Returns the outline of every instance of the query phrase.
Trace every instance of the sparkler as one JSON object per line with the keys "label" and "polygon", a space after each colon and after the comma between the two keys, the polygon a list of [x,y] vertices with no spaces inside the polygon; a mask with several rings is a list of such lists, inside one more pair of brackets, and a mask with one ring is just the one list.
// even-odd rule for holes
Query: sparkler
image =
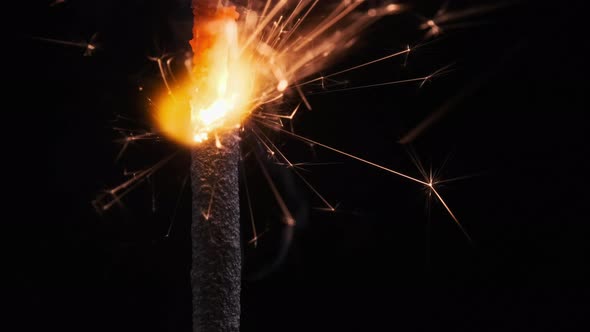
{"label": "sparkler", "polygon": [[[158,64],[167,89],[167,97],[157,115],[158,124],[164,133],[183,144],[190,145],[192,152],[192,164],[191,171],[193,196],[192,251],[193,326],[195,331],[239,331],[241,262],[239,220],[238,165],[240,154],[238,128],[251,131],[273,156],[286,163],[325,204],[332,212],[335,208],[298,172],[289,160],[268,138],[256,124],[285,132],[293,137],[336,152],[425,186],[433,192],[460,227],[457,219],[434,187],[432,180],[424,181],[399,172],[282,129],[282,120],[293,120],[298,108],[289,115],[269,112],[262,106],[283,99],[287,90],[294,89],[308,109],[312,107],[300,88],[319,79],[299,83],[328,64],[334,57],[354,44],[358,33],[379,17],[400,10],[399,6],[393,4],[369,10],[365,15],[354,15],[354,10],[364,1],[342,1],[318,23],[297,34],[304,21],[320,1],[300,0],[289,13],[287,0],[266,1],[260,15],[254,10],[247,10],[242,21],[238,24],[239,14],[233,6],[222,6],[216,1],[192,0],[194,18],[193,37],[190,43],[194,54],[188,82],[184,84],[184,92],[178,94],[169,87],[160,58]],[[263,171],[286,217],[286,223],[292,227],[295,222],[263,166]],[[409,53],[409,48],[392,55],[321,78],[322,80],[377,62]],[[254,119],[246,127],[241,124],[248,115]],[[429,80],[433,75],[425,77],[396,83]],[[347,19],[347,24],[332,28]]]}
{"label": "sparkler", "polygon": [[[190,43],[194,53],[189,81],[185,85],[186,92],[180,94],[174,93],[167,82],[162,63],[158,58],[158,64],[167,89],[168,96],[157,116],[158,123],[163,132],[192,149],[192,164],[191,171],[193,198],[192,247],[193,330],[198,331],[239,331],[241,263],[239,221],[238,166],[240,155],[238,130],[246,114],[256,116],[258,120],[272,123],[283,118],[293,120],[296,110],[289,117],[260,111],[264,105],[281,99],[292,82],[297,82],[315,72],[330,59],[329,55],[352,44],[357,33],[380,14],[395,11],[398,6],[390,5],[379,10],[373,9],[361,20],[357,20],[346,28],[325,35],[329,29],[351,13],[362,1],[342,2],[325,19],[299,38],[290,40],[302,23],[319,1],[300,0],[288,15],[280,15],[289,1],[267,1],[259,17],[256,11],[247,11],[242,25],[238,26],[236,19],[240,16],[234,7],[222,7],[215,1],[192,0],[194,18],[193,37]],[[295,223],[266,171],[262,169],[285,214],[288,226]],[[291,166],[291,162],[270,142],[264,143],[264,133],[259,133],[256,127],[251,129],[272,154],[277,153]],[[301,85],[295,83],[295,88],[308,108],[312,107],[301,91]],[[333,210],[332,206],[293,168],[296,173]]]}
{"label": "sparkler", "polygon": [[[185,63],[190,77],[178,87],[169,84],[171,59],[154,58],[166,87],[165,95],[157,102],[156,122],[161,134],[191,149],[192,161],[191,172],[193,196],[192,249],[193,324],[195,331],[239,331],[241,262],[239,220],[238,172],[241,136],[253,137],[273,160],[290,168],[323,203],[325,211],[336,211],[335,207],[297,171],[298,165],[291,162],[267,135],[267,131],[274,131],[314,146],[320,147],[421,185],[437,199],[469,240],[469,236],[436,188],[437,179],[423,172],[423,179],[417,178],[295,133],[292,127],[294,118],[304,108],[311,110],[312,106],[302,89],[315,83],[322,86],[339,75],[397,57],[405,57],[418,47],[408,47],[383,57],[330,74],[312,78],[356,43],[359,33],[381,17],[401,12],[405,8],[397,4],[388,4],[361,12],[362,0],[337,2],[326,15],[316,17],[312,14],[319,6],[320,0],[268,0],[238,8],[218,0],[192,0],[194,18],[192,48],[194,57]],[[101,209],[108,209],[124,195],[163,165],[170,157],[153,168],[141,172],[133,179],[109,191],[94,203]],[[415,78],[323,91],[318,93],[352,90],[416,82],[423,84],[449,69],[445,67],[431,74]],[[464,16],[440,11],[434,19],[425,19],[421,28],[428,31],[427,38],[442,33],[441,24]],[[294,226],[295,221],[264,166],[261,162],[261,168],[284,215],[285,225]],[[295,94],[300,100],[299,105],[286,113],[272,107]],[[128,136],[125,142],[151,138],[151,133]],[[254,243],[259,238],[254,229]],[[290,123],[291,130],[284,129]]]}
{"label": "sparkler", "polygon": [[[239,331],[241,275],[240,217],[239,198],[238,165],[240,157],[239,138],[235,128],[221,132],[227,122],[237,120],[235,110],[245,106],[239,102],[247,98],[247,77],[238,75],[245,71],[238,58],[237,27],[235,20],[239,17],[234,7],[217,8],[217,1],[192,1],[195,20],[191,44],[194,54],[191,87],[189,134],[197,145],[192,148],[192,161],[191,172],[193,197],[192,202],[192,258],[191,281],[193,297],[193,331]],[[210,131],[215,131],[215,142],[209,139]]]}

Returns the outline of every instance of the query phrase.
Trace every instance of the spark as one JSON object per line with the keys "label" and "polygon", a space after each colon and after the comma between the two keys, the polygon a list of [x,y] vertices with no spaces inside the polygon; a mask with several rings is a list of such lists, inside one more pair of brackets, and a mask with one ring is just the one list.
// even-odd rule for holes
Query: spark
{"label": "spark", "polygon": [[298,93],[306,106],[306,107],[308,110],[312,110],[312,107],[304,93],[302,91],[300,86],[298,84],[296,87]]}
{"label": "spark", "polygon": [[280,208],[285,219],[284,220],[285,224],[289,226],[295,226],[296,221],[293,217],[280,193],[269,174],[266,168],[257,155],[255,155],[261,170]]}
{"label": "spark", "polygon": [[451,22],[487,13],[505,8],[513,5],[516,3],[513,1],[511,2],[506,1],[500,2],[494,4],[477,6],[469,8],[456,10],[457,11],[448,11],[444,6],[437,14],[435,19],[438,24],[444,23]]}
{"label": "spark", "polygon": [[327,166],[340,165],[343,163],[339,162],[298,162],[300,163],[294,162],[296,163],[292,163],[293,166],[303,170],[307,170],[304,168],[301,167],[303,166]]}
{"label": "spark", "polygon": [[291,120],[294,118],[298,111],[301,105],[302,104],[298,104],[295,108],[290,115],[282,115],[278,114],[268,113],[261,112],[259,116],[263,117],[264,118],[266,116],[271,117],[282,118]]}
{"label": "spark", "polygon": [[209,220],[209,219],[211,216],[210,211],[211,213],[211,208],[214,200],[215,194],[216,185],[215,184],[212,188],[210,195],[210,200],[209,200],[207,212],[202,212],[202,214],[205,219],[205,220]]}
{"label": "spark", "polygon": [[159,136],[154,133],[149,132],[147,133],[133,134],[127,135],[128,130],[118,128],[114,128],[125,136],[124,138],[117,140],[122,146],[117,155],[115,159],[116,161],[120,160],[127,149],[129,145],[137,141],[154,140],[158,140]]}
{"label": "spark", "polygon": [[354,155],[345,152],[327,145],[288,131],[278,127],[269,125],[263,122],[256,120],[255,121],[262,124],[267,127],[285,133],[290,136],[305,142],[322,147],[329,150],[356,160],[399,176],[420,184],[428,186],[428,183],[416,178],[372,162]]}
{"label": "spark", "polygon": [[140,184],[165,165],[173,158],[177,155],[177,151],[157,163],[151,167],[135,174],[134,173],[132,178],[113,188],[106,191],[96,199],[93,202],[94,207],[99,211],[108,211],[113,205],[118,203],[121,204],[121,199],[134,189]]}
{"label": "spark", "polygon": [[402,80],[396,80],[388,82],[359,86],[347,88],[337,89],[331,90],[311,93],[307,95],[318,95],[329,94],[333,93],[365,89],[370,88],[381,87],[386,86],[397,85],[406,83],[421,82],[423,83],[428,80],[433,76],[429,75],[427,76],[421,77]]}
{"label": "spark", "polygon": [[[294,51],[298,51],[300,50],[309,43],[313,41],[320,35],[342,19],[345,16],[354,10],[359,5],[365,1],[363,0],[359,0],[354,3],[347,5],[347,2],[342,2],[342,5],[348,7],[333,17],[329,16],[326,20],[318,25],[315,31],[311,32],[310,35],[306,36],[305,40],[294,48]],[[336,14],[336,11],[332,12]]]}
{"label": "spark", "polygon": [[171,57],[166,60],[166,66],[171,77],[173,81],[177,81],[171,66],[172,62],[174,59],[174,57]]}
{"label": "spark", "polygon": [[270,128],[284,133],[299,140],[319,146],[363,163],[385,171],[422,185],[430,189],[434,193],[451,217],[471,243],[471,238],[461,224],[458,219],[442,197],[435,188],[432,179],[425,181],[386,167],[367,160],[352,154],[343,151],[330,146],[296,134],[290,132],[278,127],[269,125],[256,120],[258,122]]}
{"label": "spark", "polygon": [[409,144],[433,126],[458,105],[474,93],[497,72],[501,64],[509,60],[512,55],[520,49],[523,45],[518,45],[510,49],[499,60],[492,69],[485,72],[481,75],[472,80],[467,84],[457,93],[446,100],[444,104],[434,111],[403,136],[399,141],[400,144]]}
{"label": "spark", "polygon": [[165,55],[161,57],[148,57],[149,60],[154,61],[157,63],[160,74],[168,93],[172,98],[175,98],[173,92],[166,76],[166,72],[163,65],[163,58],[165,58]]}
{"label": "spark", "polygon": [[267,230],[265,230],[252,238],[252,239],[248,241],[248,244],[253,244],[256,248],[259,239],[263,236],[269,231]]}
{"label": "spark", "polygon": [[178,195],[172,215],[169,227],[165,236],[166,238],[170,237],[172,229],[176,220],[177,213],[184,193],[189,176],[188,173],[184,178],[182,182],[181,188]]}
{"label": "spark", "polygon": [[94,54],[98,47],[96,43],[96,38],[97,40],[98,33],[93,34],[88,42],[80,42],[63,40],[52,38],[34,36],[30,37],[31,39],[53,44],[72,47],[80,48],[84,50],[84,56],[90,56]]}
{"label": "spark", "polygon": [[256,131],[252,130],[252,131],[256,137],[257,137],[259,142],[262,143],[265,148],[271,157],[275,155],[275,151],[267,144],[265,140],[262,139]]}
{"label": "spark", "polygon": [[448,11],[447,6],[448,2],[443,5],[431,19],[423,18],[423,23],[418,27],[422,30],[427,30],[425,38],[435,37],[446,31],[459,28],[467,27],[477,24],[473,22],[466,23],[458,22],[458,21],[505,8],[513,5],[516,3],[514,2],[501,2],[494,4],[478,6],[464,9],[460,9],[453,11]]}
{"label": "spark", "polygon": [[268,0],[264,10],[261,16],[265,19],[259,24],[255,31],[251,34],[249,38],[245,43],[242,49],[243,52],[248,47],[266,27],[273,18],[282,8],[282,7],[286,5],[288,1],[286,0],[280,0],[271,11],[268,15],[265,16],[267,10],[269,6],[271,1]]}
{"label": "spark", "polygon": [[425,21],[425,23],[420,27],[423,29],[427,29],[429,30],[427,36],[428,37],[437,36],[442,33],[442,30],[440,26],[432,19]]}
{"label": "spark", "polygon": [[242,163],[240,163],[240,168],[241,168],[244,181],[244,184],[249,211],[250,223],[253,235],[253,239],[248,243],[253,244],[256,248],[258,244],[258,236],[257,231],[252,205],[247,177],[244,166],[242,161]]}
{"label": "spark", "polygon": [[438,199],[444,207],[449,214],[453,220],[463,233],[465,235],[469,242],[473,242],[470,236],[459,221],[458,219],[450,208],[442,197],[434,187],[431,183],[429,186]]}
{"label": "spark", "polygon": [[411,49],[409,47],[402,51],[396,52],[380,58],[358,65],[327,75],[313,79],[303,83],[296,85],[301,86],[318,81],[318,80],[322,80],[358,69],[375,64],[380,62],[406,54],[410,53]]}
{"label": "spark", "polygon": [[432,175],[429,175],[423,165],[421,160],[416,153],[411,147],[409,147],[408,152],[408,154],[412,162],[418,170],[424,179],[427,179],[428,183],[432,183]]}
{"label": "spark", "polygon": [[[297,170],[295,166],[289,160],[263,132],[259,133],[265,138],[268,143],[289,166],[292,169],[293,173],[297,175],[315,195],[332,211],[336,210],[314,187],[311,183],[304,178]],[[260,138],[256,132],[258,132],[254,129],[251,130]]]}
{"label": "spark", "polygon": [[281,92],[285,91],[288,86],[288,81],[284,79],[281,79],[277,86],[277,91]]}

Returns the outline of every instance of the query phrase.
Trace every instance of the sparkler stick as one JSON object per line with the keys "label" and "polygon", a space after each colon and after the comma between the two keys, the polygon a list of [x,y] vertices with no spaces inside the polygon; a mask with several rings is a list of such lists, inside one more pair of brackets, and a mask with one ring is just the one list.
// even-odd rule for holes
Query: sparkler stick
{"label": "sparkler stick", "polygon": [[198,145],[192,149],[192,160],[191,171],[193,196],[192,201],[192,224],[191,228],[192,246],[192,261],[191,280],[193,299],[193,331],[205,332],[212,331],[239,331],[241,266],[240,229],[239,219],[240,215],[238,185],[238,165],[240,157],[239,138],[236,133],[225,133],[224,138],[224,147],[219,149],[213,141],[208,141]]}
{"label": "sparkler stick", "polygon": [[[191,232],[192,242],[192,261],[191,278],[193,310],[193,331],[206,332],[239,332],[241,276],[240,219],[238,169],[240,157],[239,138],[236,128],[219,135],[215,133],[215,140],[208,140],[209,128],[205,127],[200,133],[193,133],[195,141],[202,143],[191,148],[192,220]],[[196,99],[204,99],[203,91],[207,91],[205,85],[213,83],[211,77],[221,75],[209,59],[213,56],[227,57],[231,61],[231,47],[236,45],[231,43],[230,36],[215,36],[207,29],[219,19],[217,11],[226,9],[217,7],[218,0],[193,0],[192,5],[195,21],[191,43],[194,52],[193,69],[193,77],[196,81],[195,94],[191,103],[191,112],[199,111],[191,116],[191,122],[208,125],[217,120],[218,112],[222,115],[227,110],[225,94],[227,87],[227,68],[223,67],[215,102],[207,109],[201,109],[193,105]],[[216,48],[217,39],[227,39],[220,49]],[[231,31],[231,18],[228,24],[223,23],[226,31]]]}

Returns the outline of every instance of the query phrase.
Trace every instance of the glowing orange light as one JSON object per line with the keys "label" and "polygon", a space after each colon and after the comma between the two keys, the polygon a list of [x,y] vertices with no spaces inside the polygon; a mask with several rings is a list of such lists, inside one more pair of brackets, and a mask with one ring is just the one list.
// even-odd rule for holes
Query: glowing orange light
{"label": "glowing orange light", "polygon": [[288,86],[288,81],[284,79],[280,81],[277,86],[277,90],[280,92],[285,91]]}
{"label": "glowing orange light", "polygon": [[236,21],[239,16],[234,7],[219,8],[214,17],[207,20],[201,20],[196,14],[193,32],[194,37],[190,42],[194,54],[190,79],[180,91],[175,91],[173,97],[168,95],[160,105],[157,120],[159,126],[165,134],[182,143],[189,145],[206,141],[218,132],[231,128],[236,128],[247,114],[251,102],[254,83],[252,69],[246,61],[241,59],[246,57],[241,54],[238,42],[238,26]]}
{"label": "glowing orange light", "polygon": [[[289,10],[289,0],[267,1],[262,13],[246,8],[241,17],[234,6],[212,8],[194,5],[193,38],[190,42],[194,58],[186,60],[185,65],[190,71],[190,77],[179,87],[168,80],[161,59],[156,59],[167,91],[157,105],[156,121],[160,132],[178,142],[189,146],[209,140],[218,135],[223,139],[222,132],[241,127],[246,117],[253,113],[254,118],[265,105],[279,102],[286,96],[298,93],[307,109],[313,109],[300,87],[316,80],[306,81],[310,75],[314,75],[334,61],[341,54],[355,43],[359,32],[380,17],[401,10],[399,5],[384,5],[362,13],[353,12],[364,2],[347,0],[332,8],[316,22],[307,24],[303,23],[320,1],[302,1]],[[285,115],[275,114],[271,118],[279,119]],[[397,55],[392,55],[372,62],[382,61]],[[201,0],[192,0],[195,5]],[[349,70],[330,75],[335,76]],[[365,67],[367,63],[354,68]]]}
{"label": "glowing orange light", "polygon": [[399,10],[400,10],[401,6],[396,4],[390,4],[386,6],[386,10],[389,12],[393,12]]}

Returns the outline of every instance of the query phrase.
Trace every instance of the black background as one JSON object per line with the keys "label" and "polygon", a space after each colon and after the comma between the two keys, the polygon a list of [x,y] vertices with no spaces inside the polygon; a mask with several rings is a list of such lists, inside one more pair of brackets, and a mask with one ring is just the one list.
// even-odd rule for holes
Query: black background
{"label": "black background", "polygon": [[[377,162],[418,176],[405,148],[396,142],[430,113],[447,106],[447,114],[411,145],[426,165],[437,169],[449,158],[441,177],[476,176],[439,187],[473,239],[471,245],[438,203],[434,201],[429,218],[424,208],[427,196],[420,186],[316,147],[317,160],[339,163],[315,168],[307,176],[332,203],[340,202],[340,212],[330,214],[307,208],[321,205],[294,176],[267,163],[299,218],[290,249],[281,266],[260,280],[244,280],[242,331],[370,330],[436,331],[585,330],[588,307],[587,280],[587,121],[584,7],[572,2],[523,2],[464,21],[483,23],[450,31],[412,53],[405,68],[401,58],[345,76],[351,86],[422,76],[452,62],[455,70],[421,87],[413,84],[309,96],[315,110],[302,114],[295,124],[299,133]],[[51,8],[47,1],[31,2],[18,13],[13,46],[7,45],[10,79],[15,89],[5,99],[5,158],[8,202],[3,220],[18,228],[6,232],[10,282],[3,287],[16,314],[12,330],[113,331],[190,331],[190,252],[188,191],[181,200],[170,237],[165,237],[189,162],[185,152],[108,214],[97,214],[91,203],[100,191],[123,181],[122,171],[144,168],[177,148],[165,142],[135,144],[118,164],[113,162],[120,146],[112,141],[119,137],[112,127],[149,128],[145,99],[151,91],[138,92],[138,86],[158,86],[157,67],[146,56],[177,50],[187,33],[179,23],[191,18],[179,1],[72,1]],[[253,159],[245,162],[260,229],[269,228],[258,249],[245,245],[245,276],[251,276],[273,260],[281,242],[280,216]],[[411,14],[384,19],[366,32],[357,51],[345,57],[332,71],[382,56],[420,41],[419,20]],[[93,57],[82,57],[83,49],[46,44],[29,37],[38,36],[85,41],[97,31],[100,48]],[[309,160],[311,154],[305,145],[276,136],[293,159]],[[441,2],[415,1],[413,12],[429,17]],[[451,8],[464,8],[492,1],[450,1]],[[245,240],[252,234],[247,222],[243,222]],[[115,121],[118,115],[133,119]]]}

